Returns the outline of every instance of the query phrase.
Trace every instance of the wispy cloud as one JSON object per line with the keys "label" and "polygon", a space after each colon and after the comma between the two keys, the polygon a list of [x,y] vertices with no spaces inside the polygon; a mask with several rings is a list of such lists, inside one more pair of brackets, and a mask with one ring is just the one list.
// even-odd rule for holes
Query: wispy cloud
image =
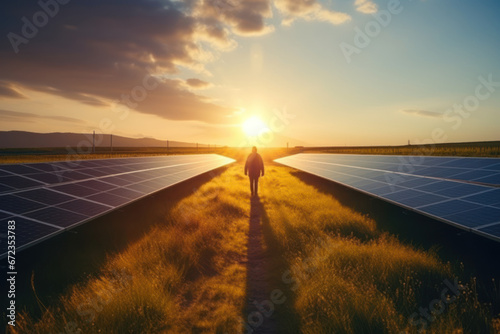
{"label": "wispy cloud", "polygon": [[443,116],[443,114],[436,112],[424,110],[412,109],[404,109],[400,112],[412,115],[427,117],[435,118],[439,118]]}
{"label": "wispy cloud", "polygon": [[52,120],[80,124],[85,124],[86,122],[80,119],[73,118],[64,116],[44,115],[40,115],[32,113],[12,111],[8,110],[0,110],[0,119],[6,121],[29,122],[33,122],[39,120]]}
{"label": "wispy cloud", "polygon": [[351,20],[351,16],[345,13],[331,10],[324,8],[317,0],[275,0],[274,4],[276,7],[284,16],[282,24],[287,26],[292,24],[297,19],[304,19],[308,21],[318,21],[327,22],[336,25],[345,23]]}
{"label": "wispy cloud", "polygon": [[0,81],[0,99],[1,97],[12,98],[18,98],[23,99],[27,97],[19,91],[16,87],[6,82],[4,82]]}
{"label": "wispy cloud", "polygon": [[213,85],[212,83],[208,82],[195,78],[190,78],[185,81],[186,85],[192,89],[206,89],[212,87]]}
{"label": "wispy cloud", "polygon": [[362,13],[367,14],[372,14],[377,12],[378,11],[378,7],[376,3],[375,3],[371,0],[356,0],[355,2],[356,10]]}

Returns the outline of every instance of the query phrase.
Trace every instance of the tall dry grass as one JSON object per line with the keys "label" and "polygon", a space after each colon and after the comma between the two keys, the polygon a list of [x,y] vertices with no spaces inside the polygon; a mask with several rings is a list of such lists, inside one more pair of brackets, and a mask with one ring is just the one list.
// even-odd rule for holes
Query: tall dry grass
{"label": "tall dry grass", "polygon": [[240,331],[240,320],[245,298],[246,269],[243,264],[246,253],[246,240],[248,228],[248,202],[240,200],[245,194],[246,187],[239,168],[234,167],[195,191],[192,196],[184,199],[165,217],[164,223],[155,227],[143,238],[121,253],[110,257],[101,271],[85,283],[71,288],[69,293],[61,297],[60,304],[46,307],[41,318],[37,319],[25,313],[20,314],[17,327],[12,328],[12,333],[77,333],[79,329],[83,333],[160,333],[164,332],[181,333],[193,332],[202,333],[236,333]]}
{"label": "tall dry grass", "polygon": [[[488,309],[477,300],[474,282],[459,282],[460,293],[457,297],[449,290],[442,294],[447,281],[453,283],[462,277],[450,265],[441,261],[436,254],[407,245],[377,229],[376,222],[339,204],[334,194],[323,193],[292,175],[290,168],[269,165],[260,185],[261,221],[265,245],[273,265],[268,277],[271,286],[283,291],[286,302],[275,307],[280,333],[416,333],[423,328],[419,308],[427,308],[433,300],[443,298],[448,302],[440,314],[430,314],[431,320],[425,320],[427,333],[493,333],[494,324]],[[193,195],[181,200],[159,225],[125,251],[111,256],[102,270],[84,283],[73,287],[61,299],[60,304],[47,307],[39,319],[23,313],[13,333],[77,333],[78,328],[83,333],[238,333],[245,332],[241,322],[246,320],[246,262],[249,215],[251,208],[247,179],[243,177],[241,164],[236,164],[195,191]]]}
{"label": "tall dry grass", "polygon": [[[460,282],[461,274],[439,259],[436,254],[403,244],[395,238],[378,230],[374,221],[340,205],[333,196],[319,192],[290,174],[290,170],[282,167],[273,167],[268,172],[268,177],[262,180],[263,202],[267,217],[267,239],[281,259],[281,271],[275,275],[277,286],[287,286],[293,306],[282,314],[281,323],[286,333],[417,333],[424,328],[430,333],[487,333],[493,331],[492,319],[488,308],[478,301],[474,282]],[[420,308],[428,309],[431,302],[442,298],[450,304],[443,302],[444,308],[438,309],[425,316],[420,315]],[[454,284],[456,279],[459,283],[459,295],[454,295],[449,289],[443,293],[449,282]]]}

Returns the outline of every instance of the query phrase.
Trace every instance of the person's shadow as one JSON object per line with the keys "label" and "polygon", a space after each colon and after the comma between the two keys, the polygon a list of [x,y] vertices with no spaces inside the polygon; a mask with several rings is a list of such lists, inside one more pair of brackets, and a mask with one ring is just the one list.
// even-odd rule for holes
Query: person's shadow
{"label": "person's shadow", "polygon": [[273,315],[274,311],[269,306],[269,302],[271,290],[268,274],[270,258],[264,247],[264,239],[262,225],[263,217],[265,217],[265,211],[259,196],[251,197],[249,226],[247,252],[247,297],[246,306],[244,314],[245,325],[250,327],[253,331],[252,333],[276,333],[276,323]]}

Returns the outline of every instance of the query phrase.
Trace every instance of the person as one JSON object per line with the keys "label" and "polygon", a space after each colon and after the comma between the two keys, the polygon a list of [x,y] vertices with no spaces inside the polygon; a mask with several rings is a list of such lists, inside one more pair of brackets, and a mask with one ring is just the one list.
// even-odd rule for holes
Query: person
{"label": "person", "polygon": [[254,146],[252,149],[252,152],[248,157],[246,161],[244,170],[245,174],[249,176],[251,193],[252,196],[258,196],[258,185],[259,177],[264,175],[264,166],[262,158],[257,152],[257,148]]}

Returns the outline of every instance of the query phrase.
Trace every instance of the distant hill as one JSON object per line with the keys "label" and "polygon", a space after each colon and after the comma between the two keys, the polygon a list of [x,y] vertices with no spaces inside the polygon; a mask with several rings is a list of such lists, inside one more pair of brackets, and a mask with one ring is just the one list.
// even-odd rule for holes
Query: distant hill
{"label": "distant hill", "polygon": [[[0,131],[0,148],[47,148],[64,147],[68,146],[72,147],[92,145],[92,134],[60,133],[38,133],[19,131]],[[152,138],[141,138],[137,139],[113,135],[113,147],[166,147],[166,141],[159,140]],[[102,135],[96,134],[96,147],[110,147],[110,135]],[[196,147],[196,143],[191,143],[176,141],[169,141],[169,147]],[[200,144],[199,147],[206,147],[207,145]]]}

